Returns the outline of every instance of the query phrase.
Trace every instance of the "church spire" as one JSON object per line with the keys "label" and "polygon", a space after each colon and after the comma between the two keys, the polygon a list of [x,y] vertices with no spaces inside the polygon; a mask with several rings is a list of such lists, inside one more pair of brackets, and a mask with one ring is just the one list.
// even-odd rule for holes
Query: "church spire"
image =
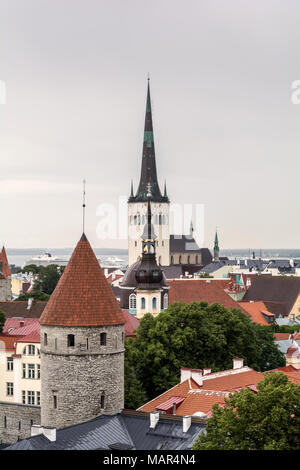
{"label": "church spire", "polygon": [[214,245],[214,260],[219,260],[219,249],[218,238],[217,229],[216,229]]}
{"label": "church spire", "polygon": [[151,201],[158,202],[168,202],[168,198],[166,196],[162,196],[159,186],[157,177],[153,131],[152,114],[150,93],[149,76],[148,78],[148,82],[146,106],[145,120],[143,149],[141,173],[140,180],[137,192],[134,197],[130,196],[129,201],[143,202],[147,202],[147,186],[150,182],[151,188]]}

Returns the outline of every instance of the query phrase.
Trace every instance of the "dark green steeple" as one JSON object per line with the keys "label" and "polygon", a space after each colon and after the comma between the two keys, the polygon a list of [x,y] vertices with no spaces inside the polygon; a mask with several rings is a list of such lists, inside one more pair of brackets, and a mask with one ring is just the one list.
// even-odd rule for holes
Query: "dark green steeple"
{"label": "dark green steeple", "polygon": [[214,260],[219,260],[219,249],[218,238],[217,229],[215,234],[214,249]]}
{"label": "dark green steeple", "polygon": [[146,202],[147,200],[148,185],[150,185],[151,191],[151,201],[156,202],[169,202],[167,195],[162,196],[158,182],[157,177],[154,142],[152,118],[149,78],[148,79],[148,83],[146,107],[145,121],[144,134],[143,149],[141,173],[140,181],[136,195],[129,198],[129,202]]}

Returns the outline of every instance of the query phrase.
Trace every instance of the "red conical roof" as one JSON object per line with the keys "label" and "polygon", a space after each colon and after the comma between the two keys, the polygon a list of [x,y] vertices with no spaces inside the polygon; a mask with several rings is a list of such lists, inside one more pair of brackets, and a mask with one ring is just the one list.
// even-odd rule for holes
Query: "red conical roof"
{"label": "red conical roof", "polygon": [[11,275],[11,272],[7,257],[5,248],[4,245],[0,254],[0,262],[2,262],[2,271],[5,278],[6,278]]}
{"label": "red conical roof", "polygon": [[125,323],[123,314],[110,286],[107,281],[96,257],[84,233],[75,249],[67,266],[47,304],[40,319],[40,325],[59,326],[89,326],[120,325]]}

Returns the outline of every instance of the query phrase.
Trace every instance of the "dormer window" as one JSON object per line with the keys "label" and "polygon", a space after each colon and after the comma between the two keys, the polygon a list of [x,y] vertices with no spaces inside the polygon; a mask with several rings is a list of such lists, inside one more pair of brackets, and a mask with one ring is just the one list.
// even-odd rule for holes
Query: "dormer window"
{"label": "dormer window", "polygon": [[74,347],[75,345],[75,336],[71,334],[67,336],[67,346],[70,347]]}

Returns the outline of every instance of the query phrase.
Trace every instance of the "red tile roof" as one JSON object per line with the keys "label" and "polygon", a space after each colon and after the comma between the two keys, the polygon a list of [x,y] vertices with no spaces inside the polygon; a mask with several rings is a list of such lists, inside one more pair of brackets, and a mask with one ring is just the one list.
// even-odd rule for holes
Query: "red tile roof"
{"label": "red tile roof", "polygon": [[32,333],[36,331],[40,332],[40,326],[39,319],[35,318],[8,318],[5,322],[3,330],[3,333],[10,335],[19,336],[24,336]]}
{"label": "red tile roof", "polygon": [[219,303],[229,309],[233,308],[241,310],[245,315],[249,317],[249,313],[246,311],[234,300],[225,292],[221,283],[217,283],[213,281],[208,282],[205,280],[169,280],[168,283],[170,287],[169,296],[169,304],[176,301],[180,301],[187,303],[205,301],[210,304],[215,303]]}
{"label": "red tile roof", "polygon": [[228,375],[224,375],[219,377],[209,379],[209,375],[204,377],[203,384],[203,389],[219,391],[223,391],[234,392],[238,388],[243,388],[247,387],[251,385],[255,385],[264,379],[264,374],[260,372],[257,372],[251,369],[243,372],[241,368],[239,373],[228,373]]}
{"label": "red tile roof", "polygon": [[270,316],[275,316],[269,312],[268,311],[264,302],[260,301],[252,301],[254,302],[246,301],[241,301],[239,302],[238,302],[240,306],[241,307],[249,313],[251,317],[254,322],[264,326],[269,324],[263,314]]}
{"label": "red tile roof", "polygon": [[7,257],[5,247],[4,249],[4,245],[0,254],[0,265],[2,261],[2,270],[4,277],[5,278],[6,278],[11,275],[11,272]]}
{"label": "red tile roof", "polygon": [[274,333],[275,339],[277,341],[288,340],[290,337],[290,333]]}
{"label": "red tile roof", "polygon": [[7,351],[15,351],[17,342],[20,338],[19,336],[17,337],[9,335],[1,334],[0,335],[0,350],[2,351],[6,350]]}
{"label": "red tile roof", "polygon": [[125,323],[123,314],[111,288],[108,283],[96,257],[84,233],[75,249],[67,266],[45,308],[40,319],[41,325],[64,326],[91,326],[114,325],[120,325]]}
{"label": "red tile roof", "polygon": [[170,389],[144,405],[137,409],[146,412],[151,412],[155,410],[157,406],[174,396],[186,398],[188,394],[191,389],[200,389],[199,385],[192,379],[190,379],[176,385]]}
{"label": "red tile roof", "polygon": [[139,319],[137,318],[126,310],[127,309],[122,309],[125,321],[125,337],[135,337],[136,335],[135,330],[138,328],[139,324]]}
{"label": "red tile roof", "polygon": [[205,391],[197,392],[190,392],[187,397],[181,405],[177,408],[176,414],[180,416],[190,416],[200,412],[207,414],[212,408],[215,403],[224,404],[225,398],[228,394],[220,392],[218,394],[214,392]]}

